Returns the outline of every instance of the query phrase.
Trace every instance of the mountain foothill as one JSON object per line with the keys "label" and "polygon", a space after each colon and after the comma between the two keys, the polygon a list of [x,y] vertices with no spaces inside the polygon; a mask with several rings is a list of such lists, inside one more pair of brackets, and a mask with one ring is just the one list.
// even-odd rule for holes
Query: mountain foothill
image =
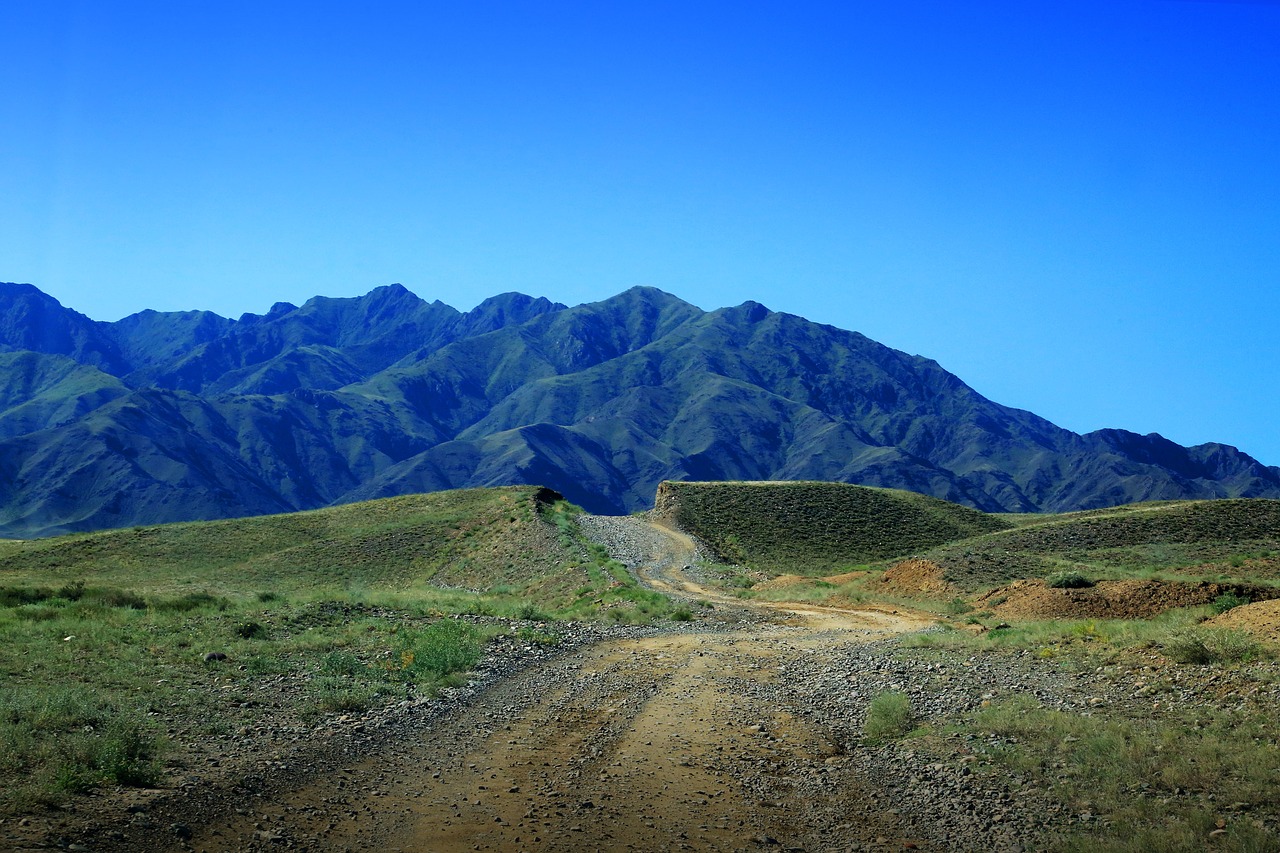
{"label": "mountain foothill", "polygon": [[25,538],[96,529],[296,511],[381,497],[465,487],[528,484],[545,485],[595,513],[624,513],[652,506],[658,484],[666,480],[816,480],[906,489],[987,511],[1067,511],[1162,499],[1280,496],[1280,472],[1223,443],[1183,447],[1161,437],[1110,429],[1077,435],[1031,413],[991,402],[928,358],[898,352],[864,336],[750,303],[707,312],[655,288],[638,287],[599,302],[571,307],[515,293],[494,296],[466,313],[390,284],[357,298],[317,298],[231,319],[208,312],[140,312],[113,323],[90,320],[29,284],[0,284],[0,537]]}

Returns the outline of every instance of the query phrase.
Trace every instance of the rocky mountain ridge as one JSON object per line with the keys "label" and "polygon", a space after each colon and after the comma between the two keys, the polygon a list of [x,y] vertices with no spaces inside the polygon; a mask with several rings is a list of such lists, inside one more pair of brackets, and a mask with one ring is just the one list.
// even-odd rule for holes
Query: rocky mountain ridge
{"label": "rocky mountain ridge", "polygon": [[635,288],[609,299],[572,308],[515,293],[496,296],[465,313],[392,284],[351,299],[313,298],[301,307],[279,302],[266,314],[229,319],[207,312],[141,312],[114,323],[92,321],[30,285],[0,284],[0,536],[27,537],[70,531],[296,510],[383,496],[459,487],[526,483],[547,485],[595,512],[623,512],[649,506],[661,480],[829,480],[908,489],[990,511],[1060,511],[1170,498],[1280,497],[1280,472],[1225,444],[1182,447],[1157,436],[1107,430],[1081,435],[985,398],[929,359],[898,352],[858,334],[767,309],[755,302],[708,312],[654,288]]}

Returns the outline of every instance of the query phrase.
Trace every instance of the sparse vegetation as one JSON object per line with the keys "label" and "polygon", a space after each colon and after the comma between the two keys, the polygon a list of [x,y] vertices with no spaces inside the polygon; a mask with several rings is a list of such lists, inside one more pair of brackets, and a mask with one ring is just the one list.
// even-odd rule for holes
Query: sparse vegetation
{"label": "sparse vegetation", "polygon": [[923,556],[943,566],[948,581],[967,590],[988,588],[1021,578],[1046,577],[1073,572],[1096,579],[1140,577],[1184,581],[1205,580],[1221,582],[1275,583],[1280,577],[1280,559],[1274,555],[1280,545],[1280,500],[1239,499],[1227,500],[1156,502],[1057,515],[1026,515],[1005,517],[1017,525],[1014,529],[983,534],[928,550]]}
{"label": "sparse vegetation", "polygon": [[[1089,714],[1045,708],[1025,696],[995,703],[977,712],[964,729],[977,735],[987,756],[1007,769],[1029,777],[1071,808],[1102,814],[1107,820],[1095,830],[1061,840],[1062,849],[1128,851],[1205,849],[1205,842],[1216,830],[1220,849],[1230,850],[1274,850],[1274,838],[1247,819],[1250,809],[1271,804],[1274,797],[1274,767],[1280,766],[1280,718],[1273,712],[1203,708],[1174,709],[1159,719],[1130,718],[1121,714]],[[1231,804],[1226,818],[1221,804]]]}
{"label": "sparse vegetation", "polygon": [[914,719],[909,698],[906,694],[898,692],[887,692],[876,696],[869,704],[864,729],[864,736],[870,743],[880,743],[907,735],[914,727]]}
{"label": "sparse vegetation", "polygon": [[1205,665],[1215,663],[1233,663],[1255,659],[1263,653],[1262,647],[1242,631],[1198,627],[1171,632],[1159,645],[1167,657],[1179,663]]}

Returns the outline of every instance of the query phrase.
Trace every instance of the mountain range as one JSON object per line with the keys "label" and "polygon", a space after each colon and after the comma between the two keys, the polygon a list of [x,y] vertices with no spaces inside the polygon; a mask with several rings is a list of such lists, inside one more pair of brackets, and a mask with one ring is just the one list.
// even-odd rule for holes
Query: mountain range
{"label": "mountain range", "polygon": [[1159,436],[1112,429],[1077,435],[1031,413],[990,402],[930,359],[895,351],[864,336],[749,303],[708,312],[654,288],[636,288],[599,302],[570,307],[516,293],[497,295],[465,313],[392,284],[356,298],[317,298],[231,319],[208,312],[142,312],[115,322],[93,322],[29,284],[0,284],[0,536],[18,538],[113,527],[291,511],[414,492],[506,484],[545,484],[593,512],[620,513],[650,506],[662,480],[828,480],[907,489],[989,511],[1066,511],[1155,499],[1280,496],[1280,468],[1268,467],[1227,444],[1182,447]]}

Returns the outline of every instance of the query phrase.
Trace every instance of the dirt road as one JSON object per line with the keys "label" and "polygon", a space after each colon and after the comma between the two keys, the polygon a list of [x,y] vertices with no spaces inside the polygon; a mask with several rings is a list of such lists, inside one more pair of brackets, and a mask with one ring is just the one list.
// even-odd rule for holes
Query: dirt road
{"label": "dirt road", "polygon": [[249,797],[224,813],[129,838],[135,849],[460,851],[465,850],[582,850],[927,849],[938,848],[877,791],[883,784],[848,751],[847,736],[807,715],[787,673],[827,659],[841,649],[926,625],[920,617],[902,612],[837,610],[790,605],[759,605],[753,612],[698,585],[681,568],[692,559],[693,543],[680,534],[632,518],[607,520],[602,539],[629,553],[640,576],[659,589],[714,603],[719,619],[677,625],[646,637],[608,640],[520,672],[488,689],[468,707],[420,730],[412,741],[387,743],[351,762],[314,775],[309,783],[276,795]]}

